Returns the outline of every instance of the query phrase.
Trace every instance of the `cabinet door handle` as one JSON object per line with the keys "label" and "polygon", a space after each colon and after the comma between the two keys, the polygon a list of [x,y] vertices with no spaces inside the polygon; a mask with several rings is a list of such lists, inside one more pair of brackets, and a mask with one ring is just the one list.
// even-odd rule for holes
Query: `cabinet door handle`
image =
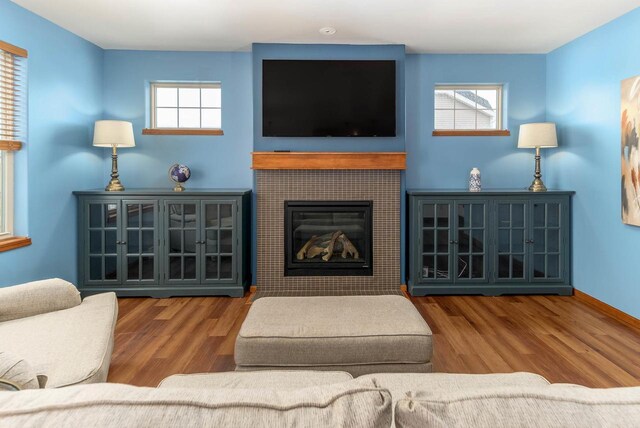
{"label": "cabinet door handle", "polygon": [[125,241],[121,241],[120,243],[121,245],[125,245],[128,243]]}
{"label": "cabinet door handle", "polygon": [[456,240],[452,240],[451,239],[450,244],[458,244],[458,241]]}

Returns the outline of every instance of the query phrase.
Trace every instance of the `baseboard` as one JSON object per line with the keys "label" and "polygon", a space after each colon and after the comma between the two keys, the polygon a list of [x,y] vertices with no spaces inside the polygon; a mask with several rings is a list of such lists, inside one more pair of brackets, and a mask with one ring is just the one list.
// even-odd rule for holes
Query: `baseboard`
{"label": "baseboard", "polygon": [[574,297],[578,300],[604,313],[621,322],[637,329],[640,329],[640,319],[634,317],[585,293],[574,288]]}
{"label": "baseboard", "polygon": [[255,293],[257,290],[257,286],[255,285],[251,285],[250,288],[250,290],[249,290],[251,293]]}

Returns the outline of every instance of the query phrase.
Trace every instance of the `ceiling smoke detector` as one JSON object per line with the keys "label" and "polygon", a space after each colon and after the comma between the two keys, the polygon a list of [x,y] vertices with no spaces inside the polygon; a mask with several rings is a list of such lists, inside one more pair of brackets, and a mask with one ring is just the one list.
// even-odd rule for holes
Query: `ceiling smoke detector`
{"label": "ceiling smoke detector", "polygon": [[322,34],[326,36],[330,36],[335,34],[336,33],[336,29],[333,27],[323,27],[318,31]]}

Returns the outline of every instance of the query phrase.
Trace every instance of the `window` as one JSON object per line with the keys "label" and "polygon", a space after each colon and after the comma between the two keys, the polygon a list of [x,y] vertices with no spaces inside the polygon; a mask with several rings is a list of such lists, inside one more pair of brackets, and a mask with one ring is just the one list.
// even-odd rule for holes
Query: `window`
{"label": "window", "polygon": [[498,85],[437,85],[434,92],[434,135],[510,135],[502,126],[502,86]]}
{"label": "window", "polygon": [[14,207],[14,173],[13,162],[14,152],[20,150],[22,146],[21,138],[26,134],[26,60],[27,54],[25,50],[4,42],[0,41],[0,252],[31,244],[30,238],[15,237],[13,229]]}
{"label": "window", "polygon": [[217,83],[156,83],[151,84],[150,89],[151,111],[150,129],[144,129],[143,134],[165,134],[222,135],[221,100],[221,85]]}

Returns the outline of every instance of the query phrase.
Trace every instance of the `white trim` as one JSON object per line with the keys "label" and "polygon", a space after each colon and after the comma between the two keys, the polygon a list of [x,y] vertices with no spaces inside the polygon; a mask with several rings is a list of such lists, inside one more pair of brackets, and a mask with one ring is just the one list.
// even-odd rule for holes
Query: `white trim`
{"label": "white trim", "polygon": [[[168,127],[158,128],[156,125],[156,116],[157,112],[156,101],[156,90],[159,88],[178,88],[221,89],[221,82],[150,82],[150,129],[179,129],[183,130],[194,129],[219,130],[223,127],[215,128],[206,128],[200,127],[196,128],[174,127]],[[222,110],[222,100],[220,107],[180,107],[179,100],[179,90],[178,95],[176,111],[181,108],[186,109],[196,109],[200,111],[205,110]],[[179,126],[179,118],[176,119]],[[201,115],[198,120],[202,120]]]}

